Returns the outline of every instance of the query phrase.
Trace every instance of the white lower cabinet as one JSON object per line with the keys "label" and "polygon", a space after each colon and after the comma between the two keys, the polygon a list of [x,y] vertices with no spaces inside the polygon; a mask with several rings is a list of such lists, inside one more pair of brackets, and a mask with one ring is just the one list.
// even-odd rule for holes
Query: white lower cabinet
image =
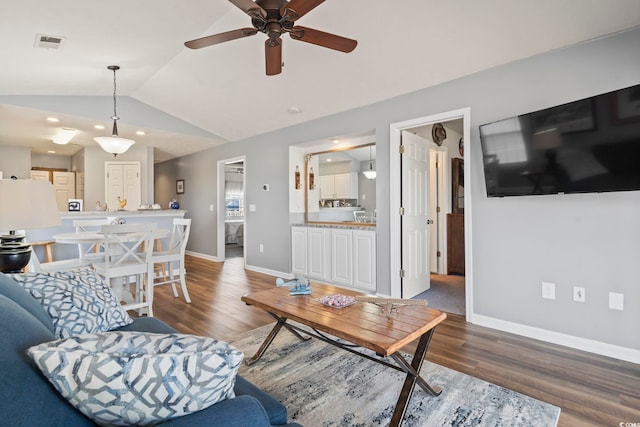
{"label": "white lower cabinet", "polygon": [[375,232],[370,230],[358,230],[353,230],[353,255],[354,259],[353,286],[359,288],[374,291],[376,290],[376,245]]}
{"label": "white lower cabinet", "polygon": [[292,273],[306,276],[311,279],[328,283],[370,291],[376,291],[376,247],[375,230],[294,226],[291,233],[292,245]]}
{"label": "white lower cabinet", "polygon": [[291,255],[292,263],[291,269],[292,273],[305,276],[307,275],[307,231],[306,227],[292,227],[291,236],[292,246],[292,251]]}
{"label": "white lower cabinet", "polygon": [[307,228],[307,276],[311,279],[322,280],[324,281],[328,279],[330,248],[328,247],[329,241],[327,236],[331,230],[324,228]]}
{"label": "white lower cabinet", "polygon": [[339,285],[350,286],[353,284],[353,253],[352,230],[348,229],[331,229],[331,282]]}

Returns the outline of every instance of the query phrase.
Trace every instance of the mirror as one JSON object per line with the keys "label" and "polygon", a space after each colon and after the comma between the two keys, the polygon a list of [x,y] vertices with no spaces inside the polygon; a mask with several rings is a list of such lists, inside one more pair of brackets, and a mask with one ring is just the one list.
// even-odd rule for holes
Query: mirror
{"label": "mirror", "polygon": [[376,178],[367,178],[363,172],[376,172],[376,148],[375,143],[361,145],[330,150],[307,153],[305,157],[304,175],[309,179],[303,180],[305,184],[305,218],[307,223],[351,223],[368,226],[375,226],[376,220]]}

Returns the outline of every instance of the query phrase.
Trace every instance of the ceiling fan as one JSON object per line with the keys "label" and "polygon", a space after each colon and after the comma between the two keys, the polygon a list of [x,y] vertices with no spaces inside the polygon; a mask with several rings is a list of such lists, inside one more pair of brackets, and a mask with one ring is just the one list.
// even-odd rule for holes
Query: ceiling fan
{"label": "ceiling fan", "polygon": [[276,75],[282,72],[282,35],[288,32],[292,39],[309,43],[347,53],[356,48],[357,41],[333,34],[301,26],[294,25],[295,21],[325,1],[326,0],[255,0],[228,0],[251,17],[253,28],[243,28],[213,35],[185,42],[185,46],[192,49],[198,49],[233,40],[254,35],[260,32],[267,34],[268,38],[265,43],[266,75]]}

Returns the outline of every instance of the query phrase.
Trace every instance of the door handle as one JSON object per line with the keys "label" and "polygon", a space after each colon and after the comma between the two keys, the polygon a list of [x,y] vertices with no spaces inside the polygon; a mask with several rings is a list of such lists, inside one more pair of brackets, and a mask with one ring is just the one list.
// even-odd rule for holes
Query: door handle
{"label": "door handle", "polygon": [[429,225],[433,224],[433,220],[429,219],[427,221],[428,226]]}

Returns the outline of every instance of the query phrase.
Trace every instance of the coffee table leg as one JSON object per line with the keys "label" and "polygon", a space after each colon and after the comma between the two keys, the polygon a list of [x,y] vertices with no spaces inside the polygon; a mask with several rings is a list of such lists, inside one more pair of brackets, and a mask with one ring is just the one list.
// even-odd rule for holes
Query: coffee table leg
{"label": "coffee table leg", "polygon": [[279,332],[283,326],[288,330],[295,336],[302,341],[306,341],[312,338],[308,336],[304,337],[295,329],[286,324],[288,318],[280,317],[272,313],[268,313],[275,318],[277,322],[272,329],[256,353],[249,360],[245,360],[245,364],[249,366],[257,362],[262,356],[266,351]]}
{"label": "coffee table leg", "polygon": [[439,395],[443,390],[437,386],[431,386],[419,375],[434,329],[432,329],[422,335],[420,339],[410,365],[400,354],[395,353],[392,356],[400,366],[407,374],[406,378],[395,408],[390,425],[392,427],[400,426],[403,420],[416,384],[417,383],[426,391],[435,396]]}
{"label": "coffee table leg", "polygon": [[245,361],[245,365],[249,366],[255,363],[259,360],[275,338],[285,323],[287,319],[285,318],[278,318],[277,322],[272,329],[260,347],[254,355],[249,359]]}

